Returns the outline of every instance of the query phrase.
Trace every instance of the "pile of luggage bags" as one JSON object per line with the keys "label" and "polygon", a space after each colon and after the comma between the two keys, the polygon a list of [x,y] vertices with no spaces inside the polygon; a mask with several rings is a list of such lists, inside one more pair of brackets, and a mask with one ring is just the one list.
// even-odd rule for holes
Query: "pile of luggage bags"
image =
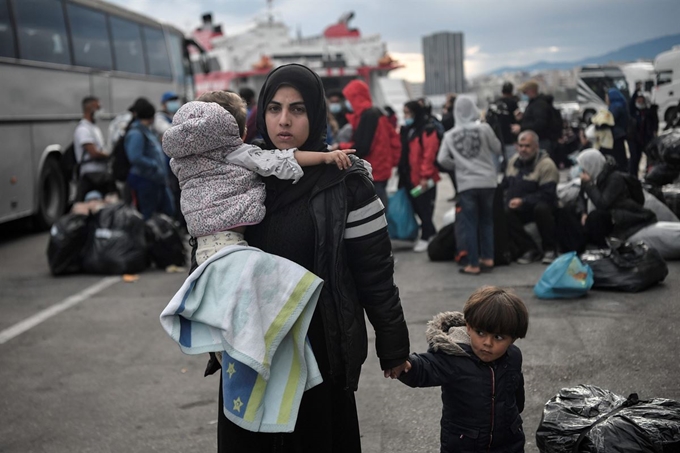
{"label": "pile of luggage bags", "polygon": [[87,214],[73,213],[63,216],[51,228],[47,254],[50,270],[54,276],[81,273],[116,275],[139,273],[152,264],[159,268],[163,269],[171,265],[183,266],[187,258],[181,233],[171,218],[162,214],[156,214],[145,222],[139,212],[123,203],[119,203],[106,206],[94,213]]}

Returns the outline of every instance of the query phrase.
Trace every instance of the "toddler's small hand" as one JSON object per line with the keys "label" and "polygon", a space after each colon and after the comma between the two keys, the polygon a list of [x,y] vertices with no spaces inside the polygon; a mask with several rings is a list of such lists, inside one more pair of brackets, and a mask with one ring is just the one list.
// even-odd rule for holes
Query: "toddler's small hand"
{"label": "toddler's small hand", "polygon": [[344,170],[348,168],[352,165],[351,161],[346,153],[347,150],[336,150],[327,152],[326,160],[326,164],[335,164],[340,170]]}

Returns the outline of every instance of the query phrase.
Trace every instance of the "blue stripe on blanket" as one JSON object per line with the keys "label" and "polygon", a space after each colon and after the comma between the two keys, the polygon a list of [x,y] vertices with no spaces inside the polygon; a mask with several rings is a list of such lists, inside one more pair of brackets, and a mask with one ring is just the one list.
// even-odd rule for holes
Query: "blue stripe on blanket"
{"label": "blue stripe on blanket", "polygon": [[257,372],[251,368],[234,359],[225,352],[222,352],[222,370],[223,400],[224,410],[229,412],[242,419],[244,416],[258,376]]}
{"label": "blue stripe on blanket", "polygon": [[179,314],[180,329],[179,344],[184,347],[191,347],[192,339],[192,322],[180,315]]}

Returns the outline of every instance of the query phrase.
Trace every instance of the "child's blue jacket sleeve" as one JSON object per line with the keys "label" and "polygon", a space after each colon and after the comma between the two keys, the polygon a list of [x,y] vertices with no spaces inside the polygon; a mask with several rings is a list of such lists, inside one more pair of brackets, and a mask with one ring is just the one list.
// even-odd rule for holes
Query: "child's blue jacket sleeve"
{"label": "child's blue jacket sleeve", "polygon": [[441,386],[451,381],[451,377],[456,374],[453,357],[447,354],[441,353],[433,353],[430,352],[422,354],[411,354],[408,359],[411,364],[411,370],[407,373],[402,373],[398,380],[411,387],[428,387]]}

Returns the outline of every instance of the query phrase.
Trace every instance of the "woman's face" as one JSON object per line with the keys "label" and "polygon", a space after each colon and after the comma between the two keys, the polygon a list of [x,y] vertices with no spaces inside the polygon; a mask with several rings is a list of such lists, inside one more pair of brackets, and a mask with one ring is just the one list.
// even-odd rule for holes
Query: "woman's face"
{"label": "woman's face", "polygon": [[283,149],[298,148],[306,142],[309,136],[310,129],[308,116],[304,101],[301,95],[295,88],[286,86],[279,88],[272,99],[266,107],[265,118],[267,133],[272,143],[279,149]]}
{"label": "woman's face", "polygon": [[414,118],[413,112],[409,109],[409,108],[405,107],[403,109],[404,118]]}

